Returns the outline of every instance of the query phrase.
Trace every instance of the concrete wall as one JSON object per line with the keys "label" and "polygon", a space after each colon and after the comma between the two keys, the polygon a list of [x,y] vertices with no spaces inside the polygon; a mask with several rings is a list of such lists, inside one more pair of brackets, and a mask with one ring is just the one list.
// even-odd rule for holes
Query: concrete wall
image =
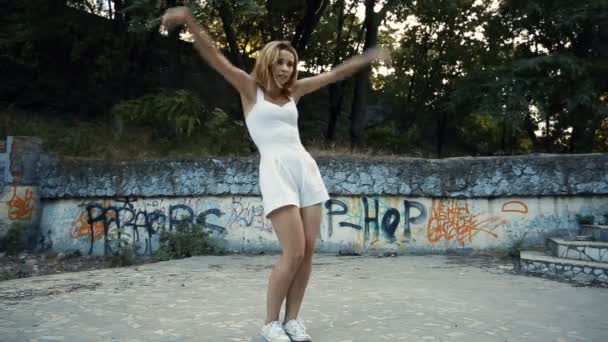
{"label": "concrete wall", "polygon": [[[506,250],[519,243],[542,246],[546,237],[578,234],[576,215],[590,215],[602,221],[608,209],[608,154],[585,155],[533,155],[517,157],[383,160],[319,159],[318,163],[332,198],[324,204],[319,251],[348,253],[423,252]],[[193,161],[157,161],[113,162],[63,159],[41,153],[25,153],[28,158],[15,158],[28,168],[36,160],[35,172],[29,173],[30,184],[7,182],[0,200],[0,221],[13,222],[22,220],[3,212],[20,202],[20,213],[31,207],[32,217],[41,212],[35,228],[35,248],[62,251],[80,250],[84,254],[112,254],[110,241],[119,229],[124,230],[140,248],[139,254],[150,254],[157,250],[159,233],[163,229],[172,230],[180,221],[198,222],[210,233],[216,243],[231,251],[245,252],[278,251],[279,247],[268,220],[262,218],[262,205],[257,184],[257,158],[229,159],[204,159]],[[28,202],[28,189],[32,195]],[[15,197],[21,200],[9,202]]]}
{"label": "concrete wall", "polygon": [[9,137],[4,141],[0,141],[0,237],[5,236],[12,224],[17,224],[26,231],[23,237],[26,241],[31,238],[33,244],[35,240],[42,210],[39,197],[38,188],[37,165],[41,151],[42,142],[39,138],[25,137]]}
{"label": "concrete wall", "polygon": [[[578,227],[575,215],[583,212],[594,214],[606,212],[608,199],[600,196],[503,198],[487,199],[438,199],[396,196],[336,196],[324,204],[319,251],[348,253],[421,252],[443,252],[447,250],[507,250],[522,238],[529,244],[542,245],[547,236],[576,234]],[[279,247],[269,221],[264,219],[260,197],[246,196],[206,196],[204,197],[158,198],[125,198],[89,200],[44,200],[41,229],[46,247],[62,251],[79,250],[84,254],[112,254],[111,245],[107,243],[120,228],[127,232],[140,247],[139,254],[150,254],[158,248],[158,234],[163,229],[173,230],[180,221],[198,222],[202,224],[218,244],[231,251],[244,252],[277,251]]]}

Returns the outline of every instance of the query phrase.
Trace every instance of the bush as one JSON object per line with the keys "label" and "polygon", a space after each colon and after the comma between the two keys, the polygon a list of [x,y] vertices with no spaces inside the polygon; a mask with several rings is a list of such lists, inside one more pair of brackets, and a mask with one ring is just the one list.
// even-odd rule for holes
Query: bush
{"label": "bush", "polygon": [[115,106],[112,111],[117,122],[119,138],[125,131],[131,131],[133,127],[147,128],[153,132],[152,140],[172,151],[165,151],[165,154],[176,154],[185,156],[248,154],[250,149],[250,143],[244,123],[240,121],[235,121],[220,109],[210,110],[204,106],[197,96],[188,91],[180,90],[171,92],[165,91],[158,94],[146,95],[140,98],[122,102]]}
{"label": "bush", "polygon": [[594,147],[594,151],[600,152],[604,152],[608,151],[608,117],[601,122],[601,123],[595,133]]}
{"label": "bush", "polygon": [[512,240],[511,246],[508,249],[508,255],[511,257],[519,258],[520,254],[523,250],[526,242],[526,238],[529,232],[530,231],[524,231],[526,232],[516,234],[516,235]]}
{"label": "bush", "polygon": [[131,242],[131,234],[126,233],[124,229],[118,229],[111,232],[108,243],[111,249],[114,253],[110,260],[110,267],[120,267],[132,265],[135,263],[135,259],[137,251],[140,247]]}
{"label": "bush", "polygon": [[206,111],[198,97],[186,90],[178,90],[176,91],[166,91],[156,94],[150,94],[134,99],[121,102],[113,107],[112,112],[120,122],[124,122],[130,124],[147,126],[157,128],[159,136],[170,136],[179,137],[183,136],[190,137],[196,128],[201,126],[204,119]]}
{"label": "bush", "polygon": [[23,251],[27,250],[27,236],[28,226],[20,223],[14,223],[10,225],[10,226],[5,236],[0,239],[0,250],[5,251],[9,255],[16,255]]}
{"label": "bush", "polygon": [[576,215],[577,222],[580,224],[592,224],[594,223],[594,219],[593,215]]}
{"label": "bush", "polygon": [[209,142],[208,149],[212,155],[221,155],[246,153],[250,147],[250,143],[248,139],[249,135],[246,129],[244,122],[240,121],[233,121],[225,112],[216,107],[209,115],[205,123],[205,134]]}
{"label": "bush", "polygon": [[160,247],[157,252],[157,256],[160,260],[179,259],[199,255],[212,254],[222,252],[218,249],[213,247],[209,242],[209,235],[203,229],[202,225],[182,222],[176,226],[175,231],[171,232],[164,230],[161,231],[159,239],[160,243]]}
{"label": "bush", "polygon": [[411,127],[404,132],[400,132],[395,123],[391,123],[379,126],[378,126],[368,130],[366,133],[366,141],[367,145],[377,152],[384,154],[395,154],[402,153],[408,150],[419,138],[417,129],[415,127]]}

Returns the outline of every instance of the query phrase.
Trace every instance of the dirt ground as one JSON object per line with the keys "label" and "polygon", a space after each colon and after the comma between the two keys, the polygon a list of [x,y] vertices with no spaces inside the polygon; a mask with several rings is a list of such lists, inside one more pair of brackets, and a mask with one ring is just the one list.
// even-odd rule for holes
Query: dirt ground
{"label": "dirt ground", "polygon": [[[70,254],[51,252],[41,253],[23,252],[16,255],[9,255],[4,252],[0,252],[0,281],[69,272],[75,272],[108,268],[119,267],[113,264],[117,261],[115,258],[108,256],[96,256],[82,255],[78,252]],[[501,258],[500,263],[507,262],[510,268],[513,265],[503,257],[489,256],[479,256],[473,259],[465,258],[467,263],[473,263],[481,266],[489,263],[493,265]],[[131,265],[138,265],[156,262],[155,258],[138,256]],[[456,262],[462,258],[458,256],[453,256],[453,261]],[[395,257],[395,254],[377,256],[380,257]]]}
{"label": "dirt ground", "polygon": [[[0,252],[0,282],[7,280],[70,272],[76,272],[117,267],[115,257],[82,255],[78,252],[70,254],[52,252],[40,253],[23,252],[18,255],[9,255],[4,252]],[[505,255],[476,255],[472,257],[464,255],[448,255],[449,263],[465,264],[488,270],[520,274],[518,259]],[[573,284],[575,286],[608,287],[606,284],[577,284],[568,280],[545,275],[537,275],[535,276]],[[156,258],[138,256],[128,265],[142,265],[157,262]],[[375,256],[380,258],[393,257],[398,255],[383,255]]]}
{"label": "dirt ground", "polygon": [[[0,253],[0,281],[59,273],[70,272],[74,272],[114,267],[112,261],[112,257],[94,256],[83,256],[79,254],[49,253],[44,253],[36,254],[24,252],[16,256],[7,255],[6,253]],[[134,265],[149,263],[156,261],[151,258],[146,258],[140,257],[134,260]]]}

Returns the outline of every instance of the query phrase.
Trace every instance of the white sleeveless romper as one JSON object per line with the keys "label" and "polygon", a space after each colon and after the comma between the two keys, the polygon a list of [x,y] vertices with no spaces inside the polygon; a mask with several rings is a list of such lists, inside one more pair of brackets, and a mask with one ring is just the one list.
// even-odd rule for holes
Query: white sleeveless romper
{"label": "white sleeveless romper", "polygon": [[247,116],[246,123],[249,133],[260,153],[259,178],[259,184],[263,202],[265,217],[278,208],[288,205],[294,205],[301,208],[324,202],[330,198],[324,184],[316,162],[305,149],[301,143],[297,125],[298,117],[298,111],[293,99],[281,106],[265,100],[263,90],[258,86],[255,104]]}

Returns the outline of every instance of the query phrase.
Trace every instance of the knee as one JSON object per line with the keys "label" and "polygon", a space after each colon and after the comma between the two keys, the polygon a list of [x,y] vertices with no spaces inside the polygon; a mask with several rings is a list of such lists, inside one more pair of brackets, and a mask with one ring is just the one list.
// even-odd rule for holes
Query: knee
{"label": "knee", "polygon": [[311,260],[315,252],[315,242],[314,240],[312,241],[306,241],[305,247],[304,250],[304,259],[306,260]]}
{"label": "knee", "polygon": [[294,269],[300,265],[304,259],[305,255],[305,249],[304,247],[293,250],[286,253],[284,253],[284,258],[287,263],[288,263],[290,268]]}

